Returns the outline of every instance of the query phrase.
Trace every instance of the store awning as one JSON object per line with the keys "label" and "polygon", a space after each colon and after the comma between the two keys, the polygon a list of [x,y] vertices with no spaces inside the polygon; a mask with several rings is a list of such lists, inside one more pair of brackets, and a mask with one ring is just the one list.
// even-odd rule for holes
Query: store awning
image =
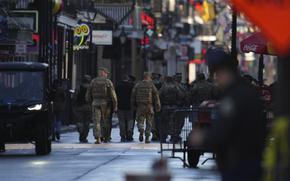
{"label": "store awning", "polygon": [[[131,21],[132,17],[136,18],[136,12],[141,12],[139,9],[134,6],[130,4],[98,4],[95,7],[96,12],[101,15],[115,23],[117,25],[116,28],[113,33],[114,37],[115,37],[119,36],[123,28],[128,38],[136,38],[141,39],[143,36],[143,32],[141,28],[141,21],[140,22],[133,25]],[[141,15],[140,14],[140,18],[141,20]]]}
{"label": "store awning", "polygon": [[118,25],[122,26],[126,26],[130,25],[130,20],[132,12],[133,14],[133,9],[132,5],[122,5],[108,4],[104,4],[102,5],[98,4],[95,8],[98,13],[114,22]]}
{"label": "store awning", "polygon": [[261,54],[275,55],[276,54],[273,50],[271,43],[266,40],[262,34],[263,33],[257,32],[259,33],[254,33],[252,34],[241,42],[241,48],[242,52],[249,53],[247,52],[252,52],[256,53]]}
{"label": "store awning", "polygon": [[63,14],[59,14],[61,15],[58,15],[57,19],[57,23],[60,25],[71,27],[71,28],[75,28],[78,24],[78,19],[75,19],[69,16],[70,15]]}

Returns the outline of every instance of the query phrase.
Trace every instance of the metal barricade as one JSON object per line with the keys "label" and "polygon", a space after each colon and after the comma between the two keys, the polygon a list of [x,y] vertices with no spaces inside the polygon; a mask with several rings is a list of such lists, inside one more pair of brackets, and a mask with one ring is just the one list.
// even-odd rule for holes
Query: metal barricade
{"label": "metal barricade", "polygon": [[[195,165],[196,159],[193,163],[191,160],[188,160],[189,156],[188,153],[192,153],[191,152],[193,148],[189,148],[188,142],[188,138],[192,131],[194,127],[207,128],[211,125],[211,121],[216,118],[216,113],[215,109],[211,108],[192,107],[188,108],[171,108],[167,108],[162,110],[161,115],[161,124],[159,132],[160,136],[160,151],[161,157],[173,158],[180,159],[183,163],[184,167],[192,167],[196,166],[198,162]],[[165,156],[165,153],[169,153],[169,156]],[[199,151],[206,151],[202,149]],[[205,150],[210,151],[212,150]]]}

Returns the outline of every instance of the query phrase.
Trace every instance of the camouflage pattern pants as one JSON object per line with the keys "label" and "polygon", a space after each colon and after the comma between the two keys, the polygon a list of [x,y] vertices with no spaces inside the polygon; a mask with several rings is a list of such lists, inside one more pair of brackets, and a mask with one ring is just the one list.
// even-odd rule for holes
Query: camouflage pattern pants
{"label": "camouflage pattern pants", "polygon": [[173,123],[175,115],[174,111],[177,109],[177,106],[163,106],[162,104],[161,117],[161,123],[159,129],[160,137],[161,141],[165,141],[168,136],[169,135],[173,136],[174,132],[174,129],[177,129]]}
{"label": "camouflage pattern pants", "polygon": [[94,126],[93,130],[94,136],[96,139],[99,138],[104,137],[102,138],[109,139],[110,137],[110,114],[111,110],[109,106],[103,105],[105,106],[93,106],[92,109],[92,117]]}
{"label": "camouflage pattern pants", "polygon": [[76,123],[77,129],[79,133],[79,140],[81,141],[86,140],[89,132],[91,119],[91,109],[89,105],[83,105],[85,106],[78,107],[75,112]]}
{"label": "camouflage pattern pants", "polygon": [[137,122],[137,124],[139,132],[144,132],[145,122],[146,120],[146,127],[145,134],[146,136],[150,136],[151,131],[154,118],[154,113],[153,106],[147,105],[138,105],[137,110],[136,116]]}

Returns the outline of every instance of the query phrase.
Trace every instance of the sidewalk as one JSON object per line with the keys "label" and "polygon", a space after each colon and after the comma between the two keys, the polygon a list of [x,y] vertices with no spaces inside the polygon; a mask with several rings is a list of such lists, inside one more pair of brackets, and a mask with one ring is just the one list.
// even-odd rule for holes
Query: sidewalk
{"label": "sidewalk", "polygon": [[[77,131],[77,128],[75,124],[72,124],[68,125],[63,125],[61,128],[61,134],[72,132]],[[119,123],[118,119],[117,117],[113,117],[112,122],[112,128],[117,128]],[[90,124],[90,128],[94,127],[93,126],[93,124]]]}

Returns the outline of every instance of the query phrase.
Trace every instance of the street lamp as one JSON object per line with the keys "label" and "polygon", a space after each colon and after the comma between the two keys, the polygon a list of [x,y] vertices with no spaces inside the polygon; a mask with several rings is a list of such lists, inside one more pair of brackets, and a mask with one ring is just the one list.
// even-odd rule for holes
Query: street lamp
{"label": "street lamp", "polygon": [[93,1],[91,1],[90,6],[87,11],[87,13],[86,17],[90,23],[94,21],[96,17],[97,13],[96,12],[95,5]]}
{"label": "street lamp", "polygon": [[126,42],[127,36],[124,30],[124,28],[122,28],[122,30],[119,36],[120,41],[123,46]]}
{"label": "street lamp", "polygon": [[120,73],[121,75],[117,77],[122,77],[124,71],[125,65],[124,66],[125,51],[125,45],[127,37],[127,36],[124,30],[124,27],[123,27],[119,36],[120,41],[121,45],[121,57],[120,64],[121,68],[120,69]]}
{"label": "street lamp", "polygon": [[90,5],[86,12],[85,17],[89,26],[90,26],[91,31],[90,34],[90,50],[91,66],[91,75],[94,76],[96,75],[95,71],[95,67],[96,67],[98,63],[96,59],[95,61],[95,47],[92,42],[93,40],[92,33],[93,27],[92,25],[96,17],[97,13],[95,7],[95,5],[93,1],[92,2],[91,0]]}
{"label": "street lamp", "polygon": [[143,25],[142,27],[143,33],[143,53],[142,51],[143,55],[143,72],[146,72],[147,70],[147,51],[146,42],[147,44],[146,40],[147,36],[147,30],[148,32],[147,26]]}

